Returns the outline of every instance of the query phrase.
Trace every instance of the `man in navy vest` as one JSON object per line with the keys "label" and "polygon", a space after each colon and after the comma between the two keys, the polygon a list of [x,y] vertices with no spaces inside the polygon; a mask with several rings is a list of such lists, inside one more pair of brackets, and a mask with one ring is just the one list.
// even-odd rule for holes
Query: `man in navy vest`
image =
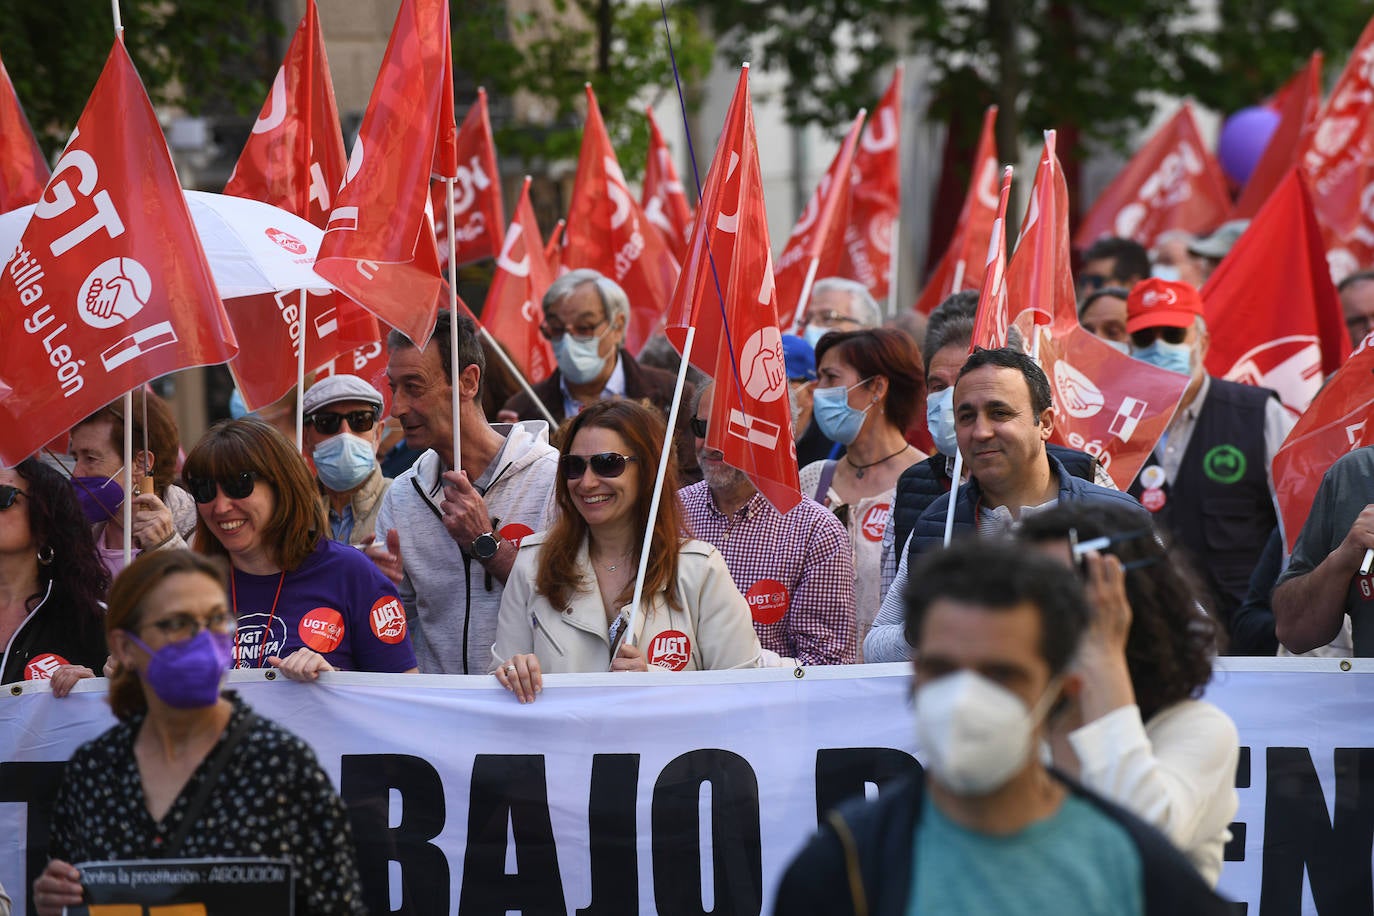
{"label": "man in navy vest", "polygon": [[1134,358],[1191,377],[1172,421],[1130,490],[1155,516],[1157,526],[1190,552],[1205,578],[1214,601],[1213,610],[1228,630],[1233,611],[1245,600],[1249,578],[1277,521],[1270,464],[1293,422],[1273,391],[1225,381],[1208,375],[1203,367],[1209,341],[1201,297],[1192,286],[1153,278],[1135,285],[1128,298],[1127,323]]}

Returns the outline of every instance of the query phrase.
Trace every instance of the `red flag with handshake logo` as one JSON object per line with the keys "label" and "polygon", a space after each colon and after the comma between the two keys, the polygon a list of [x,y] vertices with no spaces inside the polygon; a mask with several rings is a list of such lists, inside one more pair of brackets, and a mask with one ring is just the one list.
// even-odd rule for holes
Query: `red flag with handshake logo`
{"label": "red flag with handshake logo", "polygon": [[851,172],[849,214],[844,237],[844,262],[838,273],[864,284],[876,301],[883,302],[889,297],[892,266],[894,225],[899,215],[900,191],[900,153],[902,68],[898,66],[889,87],[869,117],[854,157]]}
{"label": "red flag with handshake logo", "polygon": [[236,354],[237,347],[188,210],[158,121],[123,42],[117,39],[76,128],[0,281],[0,380],[11,390],[0,393],[0,462],[12,466],[116,396],[155,378],[187,367],[225,362]]}
{"label": "red flag with handshake logo", "polygon": [[346,183],[336,196],[314,270],[341,291],[418,344],[426,344],[434,326],[442,284],[437,245],[427,202],[431,176],[451,178],[457,173],[456,132],[453,104],[451,43],[448,0],[402,0],[384,59],[346,170]]}
{"label": "red flag with handshake logo", "polygon": [[698,208],[684,269],[669,310],[669,338],[682,350],[687,326],[696,328],[692,362],[700,350],[711,362],[710,374],[716,384],[705,445],[723,453],[725,463],[744,471],[758,490],[781,514],[789,511],[801,501],[786,372],[777,311],[771,252],[746,64],[742,69]]}
{"label": "red flag with handshake logo", "polygon": [[1130,238],[1149,248],[1160,233],[1177,228],[1196,234],[1207,233],[1229,217],[1231,203],[1224,176],[1214,157],[1203,143],[1189,104],[1184,103],[1176,114],[1155,133],[1096,200],[1074,236],[1074,247],[1085,249],[1101,236]]}
{"label": "red flag with handshake logo", "polygon": [[[341,128],[315,2],[310,1],[224,193],[261,201],[295,214],[321,228],[325,226],[334,194],[343,182],[346,164]],[[382,336],[375,317],[341,294],[310,295],[299,289],[235,298],[229,306],[231,321],[251,342],[229,366],[248,406],[255,409],[276,400],[296,384],[301,333],[300,314],[305,309],[305,367],[320,367]],[[268,236],[288,250],[305,247],[284,231]]]}
{"label": "red flag with handshake logo", "polygon": [[50,176],[48,165],[35,138],[4,65],[0,61],[0,213],[35,203]]}

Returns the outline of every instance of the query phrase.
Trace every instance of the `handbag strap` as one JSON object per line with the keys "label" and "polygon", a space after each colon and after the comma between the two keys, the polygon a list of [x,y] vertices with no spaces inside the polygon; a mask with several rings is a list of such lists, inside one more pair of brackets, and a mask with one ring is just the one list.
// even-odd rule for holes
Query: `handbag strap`
{"label": "handbag strap", "polygon": [[230,730],[210,760],[196,793],[188,805],[177,829],[162,851],[162,858],[175,858],[192,827],[202,811],[235,749],[258,718],[255,712],[248,710]]}
{"label": "handbag strap", "polygon": [[838,463],[837,459],[827,459],[824,464],[819,478],[814,500],[822,505],[826,505],[826,498],[836,471]]}

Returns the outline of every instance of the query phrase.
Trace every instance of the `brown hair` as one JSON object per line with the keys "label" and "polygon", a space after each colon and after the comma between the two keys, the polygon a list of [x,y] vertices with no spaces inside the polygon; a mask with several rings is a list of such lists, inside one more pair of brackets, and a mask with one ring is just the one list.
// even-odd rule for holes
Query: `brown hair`
{"label": "brown hair", "polygon": [[[142,553],[116,578],[110,592],[105,623],[107,638],[117,630],[136,632],[146,612],[148,594],[173,574],[200,574],[211,578],[223,589],[227,580],[223,560],[206,558],[186,550],[159,550]],[[133,670],[117,664],[109,682],[109,702],[114,713],[122,722],[146,711],[147,705],[140,676]]]}
{"label": "brown hair", "polygon": [[[639,485],[635,498],[636,530],[641,533],[646,530],[656,472],[667,425],[658,411],[622,397],[595,402],[564,423],[556,436],[560,454],[567,454],[578,432],[586,428],[606,429],[619,435],[636,461]],[[568,482],[560,470],[554,490],[558,514],[545,537],[535,583],[537,592],[545,596],[555,608],[565,609],[573,593],[590,587],[585,570],[578,567],[579,549],[590,531],[569,494]],[[682,515],[676,495],[678,487],[675,461],[669,460],[651,546],[644,587],[645,596],[663,592],[671,608],[683,610],[676,588],[678,552],[683,539]],[[633,580],[616,600],[627,602],[633,597]]]}
{"label": "brown hair", "polygon": [[885,415],[896,428],[904,433],[918,416],[924,415],[925,375],[921,353],[909,335],[891,328],[870,328],[848,332],[830,332],[823,336],[816,347],[815,358],[818,367],[827,351],[835,350],[838,358],[855,369],[861,379],[882,376],[888,380],[888,390],[884,405]]}
{"label": "brown hair", "polygon": [[[142,389],[132,391],[132,430],[133,446],[136,452],[144,449],[144,418],[146,409],[147,429],[147,448],[154,458],[153,478],[156,495],[163,497],[176,475],[176,463],[180,447],[178,428],[172,413],[166,402],[156,395],[147,393]],[[106,420],[110,421],[111,431],[110,441],[115,453],[122,456],[124,436],[124,406],[122,397],[111,402],[74,425],[73,429]]]}
{"label": "brown hair", "polygon": [[[247,471],[256,474],[259,483],[273,486],[275,503],[270,521],[262,532],[264,547],[274,563],[284,571],[293,571],[316,549],[327,528],[327,517],[313,477],[303,459],[281,432],[261,420],[246,418],[222,421],[213,426],[188,454],[183,471],[184,479],[226,479]],[[227,556],[227,551],[198,512],[194,547],[201,554]]]}

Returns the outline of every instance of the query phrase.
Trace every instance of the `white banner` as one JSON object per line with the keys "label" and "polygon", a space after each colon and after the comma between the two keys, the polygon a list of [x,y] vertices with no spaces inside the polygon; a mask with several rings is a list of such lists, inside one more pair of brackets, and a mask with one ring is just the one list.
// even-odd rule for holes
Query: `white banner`
{"label": "white banner", "polygon": [[[770,911],[774,887],[791,856],[816,827],[817,809],[912,770],[914,744],[906,665],[882,665],[779,671],[551,676],[538,702],[524,707],[487,677],[327,674],[321,684],[268,683],[261,672],[234,672],[231,685],[259,712],[278,720],[311,744],[350,808],[370,912],[414,913],[754,914]],[[1240,806],[1219,889],[1264,916],[1371,912],[1371,845],[1374,841],[1374,662],[1303,659],[1223,664],[1207,696],[1233,716],[1241,734]],[[112,723],[100,681],[89,681],[67,700],[55,701],[39,683],[0,697],[0,879],[22,914],[29,882],[42,866],[47,813],[65,758]]]}

